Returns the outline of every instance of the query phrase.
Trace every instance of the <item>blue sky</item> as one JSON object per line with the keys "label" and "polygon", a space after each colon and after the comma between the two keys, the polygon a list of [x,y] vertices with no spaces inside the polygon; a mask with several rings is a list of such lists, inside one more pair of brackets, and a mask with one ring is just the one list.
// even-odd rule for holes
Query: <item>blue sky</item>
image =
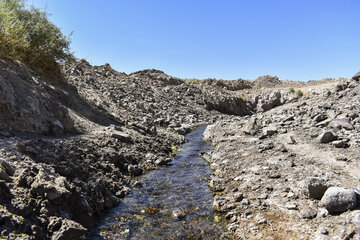
{"label": "blue sky", "polygon": [[91,64],[98,65],[109,63],[117,70],[128,73],[148,68],[160,69],[171,75],[185,78],[252,79],[264,74],[277,75],[280,79],[301,80],[317,80],[327,77],[350,77],[360,69],[360,0],[182,0],[85,0],[28,0],[27,3],[46,10],[51,14],[50,18],[66,35],[73,31],[71,47],[77,57],[87,59]]}

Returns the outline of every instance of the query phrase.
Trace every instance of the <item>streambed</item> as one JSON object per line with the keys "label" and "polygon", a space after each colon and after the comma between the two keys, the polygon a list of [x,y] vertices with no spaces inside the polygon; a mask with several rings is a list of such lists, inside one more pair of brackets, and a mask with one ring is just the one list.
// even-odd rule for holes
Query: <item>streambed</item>
{"label": "streambed", "polygon": [[206,142],[202,140],[202,134],[207,126],[202,126],[185,136],[189,141],[182,146],[176,157],[170,165],[150,172],[138,178],[138,180],[141,184],[138,188],[134,187],[129,195],[125,197],[118,207],[113,209],[100,223],[98,227],[90,232],[87,239],[97,240],[102,239],[218,239],[222,239],[223,232],[221,226],[216,221],[218,217],[214,215],[212,204],[212,195],[205,179],[209,178],[211,173],[208,165],[199,155],[203,152],[207,152],[211,150],[211,146]]}

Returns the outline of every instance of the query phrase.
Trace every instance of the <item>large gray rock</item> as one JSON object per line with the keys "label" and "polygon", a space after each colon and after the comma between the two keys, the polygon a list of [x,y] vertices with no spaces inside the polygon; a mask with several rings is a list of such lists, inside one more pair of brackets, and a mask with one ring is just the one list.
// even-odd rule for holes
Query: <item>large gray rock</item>
{"label": "large gray rock", "polygon": [[282,95],[280,91],[275,91],[268,94],[266,94],[260,95],[260,99],[258,100],[257,107],[257,111],[262,112],[264,112],[274,108],[275,107],[282,105],[284,102],[282,102]]}
{"label": "large gray rock", "polygon": [[63,199],[67,199],[71,194],[71,193],[68,189],[68,184],[65,177],[59,175],[52,171],[48,168],[41,168],[35,178],[34,182],[31,185],[31,192],[38,194],[50,200],[54,200],[59,198],[62,197]]}
{"label": "large gray rock", "polygon": [[319,137],[320,144],[321,143],[327,143],[337,140],[337,136],[331,131],[326,131],[322,133]]}
{"label": "large gray rock", "polygon": [[85,234],[87,229],[85,228],[80,224],[71,220],[67,219],[63,219],[61,222],[61,226],[59,230],[53,234],[51,240],[74,240],[83,239],[83,237]]}
{"label": "large gray rock", "polygon": [[354,129],[353,125],[351,124],[349,120],[346,116],[342,116],[335,119],[330,122],[329,126],[334,128],[341,129],[351,130]]}
{"label": "large gray rock", "polygon": [[261,125],[261,121],[255,118],[252,118],[243,126],[242,131],[247,134],[254,135],[255,135]]}
{"label": "large gray rock", "polygon": [[321,204],[331,213],[341,212],[354,208],[357,204],[357,197],[354,191],[350,189],[347,189],[339,187],[331,187],[329,188],[328,188],[321,200]]}
{"label": "large gray rock", "polygon": [[276,132],[277,134],[277,128],[274,126],[267,126],[269,127],[264,127],[262,131],[264,136],[270,136],[275,134]]}

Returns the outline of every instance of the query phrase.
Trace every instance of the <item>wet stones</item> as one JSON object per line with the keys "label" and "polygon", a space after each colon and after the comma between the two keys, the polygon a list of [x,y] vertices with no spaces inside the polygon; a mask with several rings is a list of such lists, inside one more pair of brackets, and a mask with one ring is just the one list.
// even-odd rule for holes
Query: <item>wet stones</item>
{"label": "wet stones", "polygon": [[170,158],[165,158],[161,157],[155,160],[155,162],[156,165],[169,165],[167,164],[171,163],[172,159]]}
{"label": "wet stones", "polygon": [[219,196],[215,196],[213,202],[213,206],[214,210],[219,212],[226,211],[227,207],[228,199],[225,197]]}
{"label": "wet stones", "polygon": [[121,198],[125,197],[131,190],[131,189],[125,186],[123,188],[115,193],[115,196]]}
{"label": "wet stones", "polygon": [[325,193],[321,200],[321,204],[331,213],[343,212],[344,211],[354,208],[357,204],[357,197],[355,192],[351,189],[347,189],[339,187],[330,187]]}
{"label": "wet stones", "polygon": [[176,209],[172,211],[172,218],[180,220],[184,218],[187,214],[187,213],[186,209]]}

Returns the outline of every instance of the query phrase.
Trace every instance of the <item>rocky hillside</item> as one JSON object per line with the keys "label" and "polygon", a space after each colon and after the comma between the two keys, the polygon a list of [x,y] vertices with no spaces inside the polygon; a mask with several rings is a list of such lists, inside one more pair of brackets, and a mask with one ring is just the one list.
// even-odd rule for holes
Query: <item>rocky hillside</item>
{"label": "rocky hillside", "polygon": [[223,90],[198,84],[187,83],[183,80],[169,76],[158,70],[145,70],[128,75],[115,71],[107,64],[103,66],[92,66],[83,60],[65,68],[65,79],[57,79],[38,75],[19,62],[11,62],[0,60],[0,104],[1,108],[0,123],[1,166],[0,170],[1,214],[1,236],[16,239],[36,238],[75,239],[77,235],[83,235],[85,229],[93,226],[105,210],[117,205],[120,199],[129,192],[129,185],[133,176],[141,175],[144,171],[169,163],[173,155],[172,148],[180,144],[185,140],[183,135],[199,124],[213,121],[221,116],[220,112],[239,115],[249,114],[249,110],[244,100]]}
{"label": "rocky hillside", "polygon": [[[359,231],[355,227],[360,216],[356,210],[335,216],[331,210],[321,209],[319,200],[329,186],[339,186],[346,189],[334,189],[350,195],[357,191],[359,174],[359,91],[358,76],[351,80],[326,81],[320,84],[281,82],[277,77],[263,76],[254,81],[238,80],[234,82],[213,80],[201,81],[188,81],[170,76],[161,71],[150,69],[128,74],[117,72],[108,64],[101,66],[92,66],[84,60],[64,67],[65,77],[61,79],[42,76],[29,69],[21,63],[0,60],[0,236],[6,239],[77,239],[84,235],[87,229],[94,226],[105,211],[117,205],[130,190],[130,186],[135,176],[170,163],[173,156],[173,148],[184,142],[184,135],[200,124],[211,124],[206,131],[206,138],[214,144],[214,150],[205,157],[211,164],[214,178],[208,183],[215,192],[214,206],[229,220],[229,232],[239,238],[272,237],[276,239],[286,239],[304,236],[314,237],[319,231],[320,237],[340,236],[338,231],[328,226],[339,222],[344,235],[355,236]],[[346,203],[341,212],[356,207],[356,194],[352,202]],[[289,84],[301,90],[304,96],[288,89]]]}
{"label": "rocky hillside", "polygon": [[[203,137],[213,144],[214,150],[205,156],[214,174],[208,185],[216,194],[214,200],[214,208],[223,213],[228,222],[228,228],[238,239],[360,239],[360,213],[359,209],[360,183],[360,107],[360,91],[359,78],[355,75],[352,80],[333,81],[318,85],[309,84],[299,89],[304,93],[302,97],[283,103],[280,96],[276,107],[260,108],[253,116],[239,117],[228,117],[207,127]],[[285,89],[275,89],[272,94],[281,96]]]}

